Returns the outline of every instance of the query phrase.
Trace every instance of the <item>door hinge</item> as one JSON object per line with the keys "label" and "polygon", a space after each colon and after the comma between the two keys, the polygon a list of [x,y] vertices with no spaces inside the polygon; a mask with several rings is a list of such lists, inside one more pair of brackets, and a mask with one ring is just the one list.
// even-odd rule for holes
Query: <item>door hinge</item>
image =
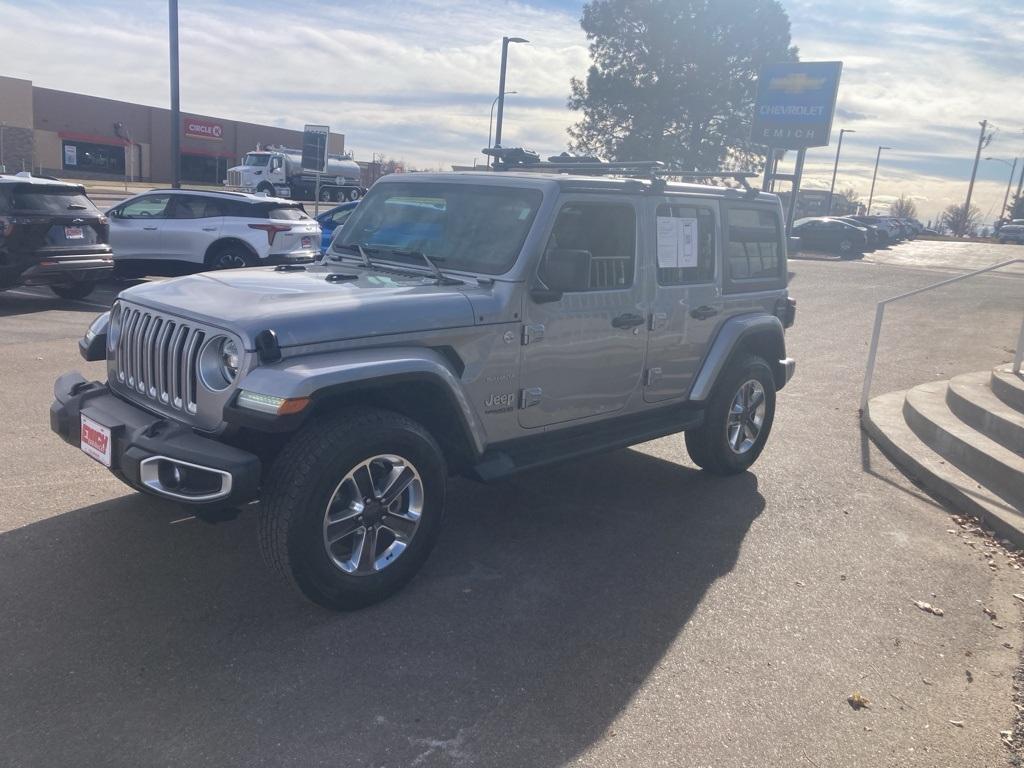
{"label": "door hinge", "polygon": [[662,368],[658,367],[647,368],[645,379],[645,386],[651,386],[662,376]]}
{"label": "door hinge", "polygon": [[522,344],[527,345],[531,343],[535,343],[543,340],[545,333],[545,326],[542,324],[523,325],[522,338]]}
{"label": "door hinge", "polygon": [[536,387],[526,388],[520,390],[520,409],[525,409],[536,405],[540,402],[542,394],[542,388]]}

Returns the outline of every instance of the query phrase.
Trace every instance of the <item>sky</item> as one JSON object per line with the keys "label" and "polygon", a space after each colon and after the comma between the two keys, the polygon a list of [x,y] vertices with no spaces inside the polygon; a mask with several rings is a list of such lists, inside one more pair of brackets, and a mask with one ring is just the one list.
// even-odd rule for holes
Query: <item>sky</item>
{"label": "sky", "polygon": [[[346,136],[346,144],[358,160],[380,153],[423,169],[482,162],[497,85],[501,35],[522,36],[531,42],[510,47],[505,115],[503,145],[530,147],[545,156],[566,149],[567,129],[578,117],[566,108],[570,77],[585,75],[589,62],[587,42],[579,26],[581,0],[287,0],[180,0],[181,102],[184,111],[301,129],[305,123],[324,123]],[[792,21],[792,38],[803,60],[842,60],[844,65],[831,146],[808,151],[804,187],[828,189],[839,127],[857,131],[844,139],[837,189],[851,186],[867,199],[877,146],[885,144],[874,197],[883,206],[903,193],[915,199],[922,220],[934,218],[943,207],[964,201],[982,118],[989,120],[995,136],[982,154],[1006,160],[1024,155],[1024,3],[1019,0],[781,0]],[[168,107],[167,2],[157,0],[0,0],[0,75],[29,79],[39,86]],[[982,160],[973,199],[988,222],[998,214],[1010,171],[1008,164]]]}

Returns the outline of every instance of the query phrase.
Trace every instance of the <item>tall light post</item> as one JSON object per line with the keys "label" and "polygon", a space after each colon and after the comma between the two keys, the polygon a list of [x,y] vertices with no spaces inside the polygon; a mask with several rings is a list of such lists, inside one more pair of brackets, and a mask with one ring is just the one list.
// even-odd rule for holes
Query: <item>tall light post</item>
{"label": "tall light post", "polygon": [[1001,220],[1006,211],[1011,187],[1016,170],[1017,162],[1017,158],[1014,158],[1012,164],[1004,159],[992,157],[986,157],[985,161],[994,161],[1002,163],[1011,167],[1009,178],[1004,196],[1003,204],[999,216]]}
{"label": "tall light post", "polygon": [[987,147],[992,140],[994,133],[987,133],[988,120],[983,120],[979,122],[981,128],[970,180],[966,200],[964,206],[965,221],[969,220],[970,216],[971,202],[978,168],[980,159],[980,154],[983,148]]}
{"label": "tall light post", "polygon": [[876,158],[869,197],[869,200],[866,215],[870,215],[872,206],[873,196],[879,164],[881,151],[886,150],[891,150],[893,147],[883,146],[879,146],[877,151]]}
{"label": "tall light post", "polygon": [[171,140],[171,154],[172,188],[180,188],[181,177],[180,144],[181,121],[180,114],[179,85],[178,9],[178,0],[169,0],[169,38],[170,62]]}
{"label": "tall light post", "polygon": [[[490,113],[488,139],[487,147],[490,148],[492,135],[494,114],[494,110],[500,96],[496,96],[492,103]],[[504,95],[514,95],[518,93],[517,91],[506,91]]]}
{"label": "tall light post", "polygon": [[[494,147],[501,147],[501,142],[506,75],[508,47],[510,43],[528,43],[529,41],[524,38],[518,37],[510,37],[506,36],[502,38],[502,48],[500,69],[499,86],[497,101],[497,117],[494,138]],[[498,160],[495,158],[495,166]]]}
{"label": "tall light post", "polygon": [[845,128],[840,130],[839,138],[836,153],[828,203],[827,215],[831,215],[833,207],[833,200],[839,160],[843,139],[844,133],[853,133],[857,131]]}

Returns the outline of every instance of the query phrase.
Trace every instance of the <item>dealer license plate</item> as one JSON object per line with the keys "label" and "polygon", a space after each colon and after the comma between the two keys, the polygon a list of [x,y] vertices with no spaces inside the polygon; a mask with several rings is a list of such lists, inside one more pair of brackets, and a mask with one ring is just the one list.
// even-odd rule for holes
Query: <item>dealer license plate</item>
{"label": "dealer license plate", "polygon": [[107,467],[111,467],[112,445],[112,436],[109,428],[94,421],[83,414],[81,418],[81,439],[80,446],[82,451]]}
{"label": "dealer license plate", "polygon": [[64,226],[65,238],[70,240],[75,239],[83,239],[84,235],[82,227],[74,226]]}

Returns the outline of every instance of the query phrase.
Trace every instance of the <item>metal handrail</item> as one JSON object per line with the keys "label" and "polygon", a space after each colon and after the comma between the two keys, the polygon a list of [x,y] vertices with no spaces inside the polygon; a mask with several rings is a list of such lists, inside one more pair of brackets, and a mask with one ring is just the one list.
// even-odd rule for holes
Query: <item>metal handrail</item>
{"label": "metal handrail", "polygon": [[[880,301],[877,305],[873,333],[870,345],[861,398],[860,409],[862,414],[867,411],[870,390],[873,377],[880,334],[886,305],[927,291],[989,272],[1017,263],[1024,263],[1024,258],[1016,258],[948,279],[902,294]],[[1014,373],[1019,374],[1024,360],[1024,319],[1023,317],[1020,332],[1016,347],[1013,368]]]}

